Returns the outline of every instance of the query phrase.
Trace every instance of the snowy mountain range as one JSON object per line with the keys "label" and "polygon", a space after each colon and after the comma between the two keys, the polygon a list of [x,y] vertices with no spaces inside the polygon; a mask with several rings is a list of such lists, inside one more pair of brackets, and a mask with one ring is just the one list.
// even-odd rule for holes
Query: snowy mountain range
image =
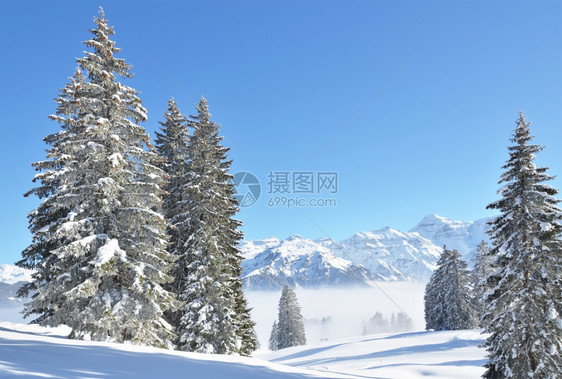
{"label": "snowy mountain range", "polygon": [[31,277],[32,271],[23,269],[12,265],[4,264],[0,264],[0,308],[18,308],[22,306],[25,300],[16,296],[17,291],[23,283],[31,281]]}
{"label": "snowy mountain range", "polygon": [[344,258],[337,256],[334,250],[315,241],[304,239],[298,234],[281,241],[274,239],[270,239],[263,241],[253,241],[245,242],[242,247],[246,257],[243,263],[244,283],[247,288],[266,290],[282,288],[286,283],[292,286],[313,287],[336,285],[361,285],[371,280],[384,278]]}
{"label": "snowy mountain range", "polygon": [[[272,238],[262,240],[244,241],[240,246],[245,259],[242,264],[243,272],[243,281],[246,289],[259,290],[278,290],[286,284],[308,288],[338,286],[371,285],[373,280],[382,281],[411,281],[426,282],[431,275],[444,245],[453,249],[457,249],[468,263],[472,263],[478,242],[489,239],[485,232],[489,219],[482,219],[475,221],[455,221],[436,215],[428,215],[407,233],[387,227],[379,230],[357,233],[348,238],[338,242],[327,239],[309,240],[296,235],[283,240]],[[0,265],[0,282],[5,284],[0,289],[0,298],[9,299],[2,302],[4,306],[13,301],[18,301],[12,295],[19,286],[18,282],[29,281],[31,272],[11,265]]]}
{"label": "snowy mountain range", "polygon": [[305,239],[298,235],[282,240],[275,238],[253,241],[245,241],[241,246],[245,259],[242,264],[243,268],[243,280],[246,288],[255,290],[278,289],[285,284],[304,287],[321,287],[333,285],[369,285],[372,280],[395,281],[427,281],[431,275],[444,245],[452,249],[457,249],[470,265],[473,261],[477,245],[483,240],[489,240],[485,232],[489,219],[481,219],[473,222],[455,221],[436,215],[428,215],[407,233],[387,227],[379,230],[357,233],[349,238],[339,242],[328,239],[311,240]]}
{"label": "snowy mountain range", "polygon": [[424,281],[429,277],[435,268],[435,264],[441,253],[441,249],[430,241],[414,233],[405,233],[387,227],[377,231],[357,233],[351,237],[338,243],[324,240],[320,241],[334,250],[337,254],[365,267],[372,273],[376,273],[384,280],[411,280]]}

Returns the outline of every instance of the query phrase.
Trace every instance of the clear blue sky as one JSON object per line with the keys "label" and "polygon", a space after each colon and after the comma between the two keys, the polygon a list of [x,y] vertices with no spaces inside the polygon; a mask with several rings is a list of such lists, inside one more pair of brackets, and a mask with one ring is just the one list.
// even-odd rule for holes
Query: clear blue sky
{"label": "clear blue sky", "polygon": [[[0,263],[13,263],[30,241],[26,216],[38,203],[36,199],[26,199],[21,195],[33,186],[31,162],[45,158],[43,137],[59,128],[46,117],[55,111],[54,98],[73,73],[76,57],[80,57],[99,5],[104,7],[123,58],[134,66],[135,77],[125,82],[138,90],[150,117],[144,125],[153,137],[169,98],[174,95],[184,113],[195,112],[191,100],[205,94],[215,120],[220,123],[233,161],[233,172],[248,171],[259,177],[266,192],[268,172],[323,171],[338,172],[338,193],[334,195],[303,195],[299,198],[336,198],[336,207],[286,209],[268,207],[269,194],[264,193],[257,204],[239,212],[248,240],[273,236],[284,237],[297,233],[309,238],[325,237],[319,228],[338,241],[356,232],[389,226],[408,231],[426,214],[433,213],[458,220],[474,220],[491,214],[484,207],[496,198],[497,182],[507,155],[507,145],[520,108],[529,116],[536,142],[547,146],[536,162],[551,167],[550,174],[562,173],[562,2],[472,1],[223,1],[95,1],[0,1],[2,150]],[[312,159],[321,148],[409,61],[408,65]],[[561,189],[560,179],[552,183]]]}

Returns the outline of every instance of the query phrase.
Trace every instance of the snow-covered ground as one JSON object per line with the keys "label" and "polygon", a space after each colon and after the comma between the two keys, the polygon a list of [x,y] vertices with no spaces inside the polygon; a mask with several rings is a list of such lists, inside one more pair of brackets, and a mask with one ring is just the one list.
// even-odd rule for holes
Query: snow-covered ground
{"label": "snow-covered ground", "polygon": [[180,378],[185,377],[207,379],[244,379],[273,378],[280,379],[303,378],[349,378],[354,376],[325,373],[317,373],[313,371],[274,363],[259,359],[230,356],[208,355],[173,351],[140,346],[72,340],[60,337],[69,332],[63,328],[51,330],[29,325],[0,323],[0,377],[81,378]]}
{"label": "snow-covered ground", "polygon": [[484,373],[485,351],[477,346],[484,340],[479,330],[428,332],[424,331],[407,333],[365,336],[339,340],[328,343],[285,349],[265,354],[257,354],[258,357],[272,362],[329,373],[343,373],[362,378],[395,378],[400,379],[428,377],[433,378],[479,378]]}
{"label": "snow-covered ground", "polygon": [[482,341],[482,336],[476,331],[426,332],[365,336],[281,350],[276,352],[260,352],[253,358],[188,353],[131,345],[69,340],[61,337],[69,332],[64,328],[50,329],[27,325],[0,322],[0,377],[95,378],[173,378],[184,377],[209,379],[298,378],[394,378],[401,379],[426,377],[439,378],[478,378],[484,371],[484,351],[476,346]]}

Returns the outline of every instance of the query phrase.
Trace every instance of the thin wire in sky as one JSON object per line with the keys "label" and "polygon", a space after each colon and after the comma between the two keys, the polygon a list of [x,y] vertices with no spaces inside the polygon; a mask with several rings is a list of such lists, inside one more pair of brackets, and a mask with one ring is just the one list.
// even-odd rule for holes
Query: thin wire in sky
{"label": "thin wire in sky", "polygon": [[354,113],[350,119],[339,129],[337,130],[335,134],[330,137],[311,158],[311,161],[341,132],[350,124],[353,119],[361,113],[369,104],[371,102],[392,82],[412,61],[416,57],[412,57],[393,74],[376,92],[367,102],[360,107],[358,111]]}
{"label": "thin wire in sky", "polygon": [[[197,107],[198,105],[193,99],[177,82],[170,77],[164,69],[151,59],[147,57],[148,60],[165,76],[167,80],[171,82],[175,87],[179,89],[182,94]],[[231,141],[233,145],[234,145],[251,161],[252,159],[240,145],[233,139],[221,128],[221,133]]]}

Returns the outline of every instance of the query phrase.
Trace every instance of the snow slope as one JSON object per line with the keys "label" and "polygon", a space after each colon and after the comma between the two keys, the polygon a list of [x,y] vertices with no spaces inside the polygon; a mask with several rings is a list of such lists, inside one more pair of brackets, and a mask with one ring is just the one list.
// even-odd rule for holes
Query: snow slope
{"label": "snow slope", "polygon": [[483,340],[478,331],[426,332],[358,337],[314,346],[305,346],[258,354],[255,358],[187,353],[140,346],[72,340],[60,338],[69,331],[63,328],[49,329],[36,326],[0,323],[0,377],[98,378],[175,378],[184,377],[209,379],[308,378],[394,378],[400,379],[430,377],[437,378],[477,378],[483,373],[484,351],[476,346]]}
{"label": "snow slope", "polygon": [[255,240],[251,241],[245,240],[241,242],[240,247],[243,252],[246,259],[250,259],[255,257],[258,254],[262,252],[267,249],[272,248],[278,245],[281,241],[278,238],[273,237],[261,240]]}
{"label": "snow slope", "polygon": [[328,344],[292,348],[261,354],[257,357],[291,366],[311,369],[328,373],[344,373],[363,378],[394,378],[401,379],[430,377],[447,379],[480,378],[485,370],[483,366],[486,362],[486,351],[477,346],[483,341],[483,337],[478,330],[468,330],[464,331],[421,332],[365,336],[336,341]]}
{"label": "snow slope", "polygon": [[130,345],[71,340],[61,338],[67,331],[59,329],[53,332],[36,326],[25,326],[16,324],[0,323],[0,377],[36,377],[69,378],[177,378],[183,377],[213,379],[250,379],[273,378],[280,379],[303,378],[353,378],[354,376],[326,373],[319,373],[301,368],[281,365],[253,358],[187,353],[147,347]]}

